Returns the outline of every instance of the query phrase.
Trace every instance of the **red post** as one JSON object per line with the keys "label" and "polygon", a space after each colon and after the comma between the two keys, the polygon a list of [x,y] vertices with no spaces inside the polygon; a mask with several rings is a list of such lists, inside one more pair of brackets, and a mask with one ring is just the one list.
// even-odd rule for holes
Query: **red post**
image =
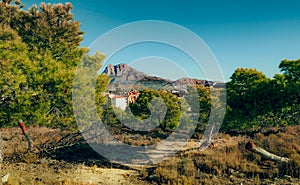
{"label": "red post", "polygon": [[31,152],[33,147],[31,138],[29,136],[26,131],[26,127],[23,121],[21,120],[19,120],[19,125],[21,129],[23,134],[26,138],[28,142],[28,148]]}
{"label": "red post", "polygon": [[21,120],[19,120],[19,125],[24,135],[26,135],[26,127],[23,121]]}

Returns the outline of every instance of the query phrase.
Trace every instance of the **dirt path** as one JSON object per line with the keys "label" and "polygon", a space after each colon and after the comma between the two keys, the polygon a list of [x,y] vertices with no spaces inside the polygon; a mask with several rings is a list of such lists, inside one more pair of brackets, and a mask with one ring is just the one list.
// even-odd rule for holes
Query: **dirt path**
{"label": "dirt path", "polygon": [[85,167],[84,168],[78,169],[76,173],[70,176],[74,176],[74,181],[78,183],[105,184],[105,185],[118,184],[133,184],[134,182],[134,176],[138,176],[136,171],[129,170],[115,169],[102,169],[100,168],[96,169]]}

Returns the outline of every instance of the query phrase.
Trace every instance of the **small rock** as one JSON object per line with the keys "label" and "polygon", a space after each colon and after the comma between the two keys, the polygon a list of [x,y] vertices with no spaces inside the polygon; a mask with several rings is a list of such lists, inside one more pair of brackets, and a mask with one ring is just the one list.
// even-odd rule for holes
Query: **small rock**
{"label": "small rock", "polygon": [[6,174],[6,175],[2,177],[2,183],[4,183],[8,182],[9,176],[9,174]]}

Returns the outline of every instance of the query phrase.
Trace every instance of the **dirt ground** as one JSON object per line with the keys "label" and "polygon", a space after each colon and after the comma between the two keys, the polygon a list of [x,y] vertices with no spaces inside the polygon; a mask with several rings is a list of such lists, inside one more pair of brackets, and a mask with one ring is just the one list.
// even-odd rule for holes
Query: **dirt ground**
{"label": "dirt ground", "polygon": [[[139,180],[137,171],[133,170],[104,167],[85,165],[84,162],[80,163],[67,162],[63,160],[58,160],[42,156],[39,156],[39,149],[36,147],[32,153],[27,153],[27,143],[19,128],[6,128],[1,130],[2,135],[4,152],[4,159],[0,173],[1,177],[5,175],[9,174],[9,179],[6,184],[16,185],[19,184],[78,184],[82,185],[107,184],[107,185],[114,184],[140,184],[146,184],[140,180]],[[61,132],[57,129],[52,129],[41,127],[29,127],[27,130],[33,141],[35,146],[39,146],[50,141],[58,141],[67,132]]]}

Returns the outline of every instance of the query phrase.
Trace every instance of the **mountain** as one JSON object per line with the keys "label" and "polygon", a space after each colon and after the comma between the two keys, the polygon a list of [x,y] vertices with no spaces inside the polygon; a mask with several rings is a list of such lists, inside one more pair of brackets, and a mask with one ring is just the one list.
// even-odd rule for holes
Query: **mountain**
{"label": "mountain", "polygon": [[114,82],[119,81],[119,82],[132,81],[139,80],[144,78],[148,75],[133,68],[132,68],[126,64],[120,64],[116,65],[108,64],[103,73],[107,74]]}
{"label": "mountain", "polygon": [[108,64],[103,73],[108,75],[110,78],[110,84],[108,88],[109,89],[114,89],[119,88],[123,90],[140,89],[142,89],[146,87],[156,89],[180,89],[184,88],[189,85],[200,85],[200,84],[204,85],[205,81],[205,80],[194,79],[190,78],[182,78],[175,81],[174,81],[160,77],[152,76],[148,75],[133,68],[126,64],[120,64],[116,65]]}

